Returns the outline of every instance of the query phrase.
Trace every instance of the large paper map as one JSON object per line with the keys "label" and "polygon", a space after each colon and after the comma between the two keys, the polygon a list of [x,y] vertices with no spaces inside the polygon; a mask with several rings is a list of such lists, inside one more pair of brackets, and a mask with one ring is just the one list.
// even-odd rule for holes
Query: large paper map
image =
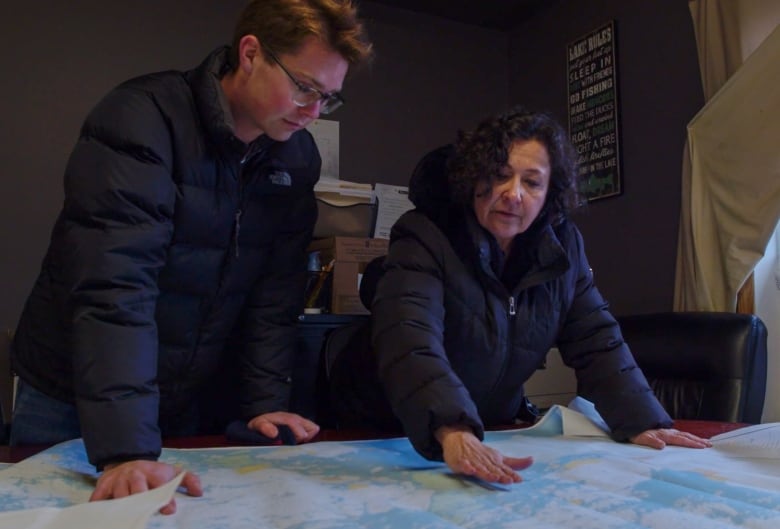
{"label": "large paper map", "polygon": [[[561,416],[551,412],[542,428],[489,433],[486,442],[508,455],[534,455],[535,465],[522,472],[524,482],[507,486],[492,486],[452,475],[444,465],[427,461],[416,454],[406,439],[353,442],[320,442],[302,446],[181,450],[164,450],[163,459],[200,474],[206,492],[201,499],[177,494],[178,513],[172,516],[153,515],[148,528],[317,528],[471,528],[475,529],[526,528],[607,529],[612,528],[705,529],[742,527],[776,529],[780,526],[780,464],[777,449],[749,458],[725,447],[699,450],[669,447],[662,451],[616,443],[604,437],[562,437]],[[5,510],[71,505],[87,501],[93,487],[93,468],[87,463],[82,442],[75,439],[0,471],[0,509]]]}

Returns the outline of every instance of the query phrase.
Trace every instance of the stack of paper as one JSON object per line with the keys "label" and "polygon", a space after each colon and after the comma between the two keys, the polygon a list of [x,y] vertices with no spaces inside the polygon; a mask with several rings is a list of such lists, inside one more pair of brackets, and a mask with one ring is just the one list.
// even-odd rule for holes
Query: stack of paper
{"label": "stack of paper", "polygon": [[345,206],[363,203],[375,203],[375,197],[373,186],[368,184],[353,182],[327,177],[321,177],[314,189],[317,198],[331,205],[338,206]]}

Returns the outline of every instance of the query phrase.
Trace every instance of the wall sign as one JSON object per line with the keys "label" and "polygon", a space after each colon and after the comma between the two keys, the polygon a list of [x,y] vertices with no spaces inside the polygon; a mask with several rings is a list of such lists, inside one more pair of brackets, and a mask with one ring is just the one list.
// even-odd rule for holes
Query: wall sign
{"label": "wall sign", "polygon": [[580,156],[581,191],[589,201],[618,195],[622,192],[616,47],[615,21],[611,21],[571,43],[567,47],[569,130],[572,141]]}

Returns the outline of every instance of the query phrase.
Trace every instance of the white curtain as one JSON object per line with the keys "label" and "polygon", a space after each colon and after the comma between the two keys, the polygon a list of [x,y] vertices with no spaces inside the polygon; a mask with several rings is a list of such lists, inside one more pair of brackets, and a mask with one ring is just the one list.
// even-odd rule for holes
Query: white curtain
{"label": "white curtain", "polygon": [[752,270],[756,275],[756,310],[769,329],[767,387],[762,421],[768,422],[780,421],[780,329],[778,295],[771,295],[766,260],[761,260],[780,216],[780,97],[775,95],[775,87],[780,86],[780,0],[691,0],[689,4],[694,23],[706,104],[689,124],[682,169],[682,196],[675,290],[675,310],[735,310],[737,293]]}
{"label": "white curtain", "polygon": [[704,310],[735,311],[737,292],[761,257],[780,217],[780,99],[774,93],[780,84],[780,29],[775,29],[763,42],[755,51],[745,49],[744,18],[740,19],[740,3],[733,0],[694,0],[689,3],[694,22],[703,86],[707,103],[689,124],[682,171],[682,196],[675,290],[675,310]]}

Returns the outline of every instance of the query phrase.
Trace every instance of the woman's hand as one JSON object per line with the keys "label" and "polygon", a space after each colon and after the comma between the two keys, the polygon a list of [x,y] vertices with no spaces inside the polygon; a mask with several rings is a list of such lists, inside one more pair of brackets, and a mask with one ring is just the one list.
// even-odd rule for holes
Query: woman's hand
{"label": "woman's hand", "polygon": [[651,430],[647,430],[629,439],[631,443],[658,449],[662,449],[668,445],[679,446],[693,448],[707,448],[712,446],[711,441],[704,439],[692,434],[673,429],[655,429]]}
{"label": "woman's hand", "polygon": [[495,482],[507,484],[519,482],[523,480],[515,470],[522,470],[529,467],[533,462],[532,457],[516,458],[503,456],[500,452],[482,443],[474,434],[470,428],[458,426],[444,426],[437,429],[434,434],[442,447],[445,462],[453,472],[476,477],[489,482]]}
{"label": "woman's hand", "polygon": [[[159,462],[142,460],[135,460],[117,464],[107,465],[97,482],[95,490],[90,497],[90,501],[95,501],[116,498],[120,498],[157,488],[167,483],[177,476],[181,470],[171,465]],[[181,484],[190,496],[202,496],[202,491],[200,480],[197,475],[187,472]],[[176,510],[175,499],[171,499],[169,503],[160,509],[160,514],[173,514]]]}

